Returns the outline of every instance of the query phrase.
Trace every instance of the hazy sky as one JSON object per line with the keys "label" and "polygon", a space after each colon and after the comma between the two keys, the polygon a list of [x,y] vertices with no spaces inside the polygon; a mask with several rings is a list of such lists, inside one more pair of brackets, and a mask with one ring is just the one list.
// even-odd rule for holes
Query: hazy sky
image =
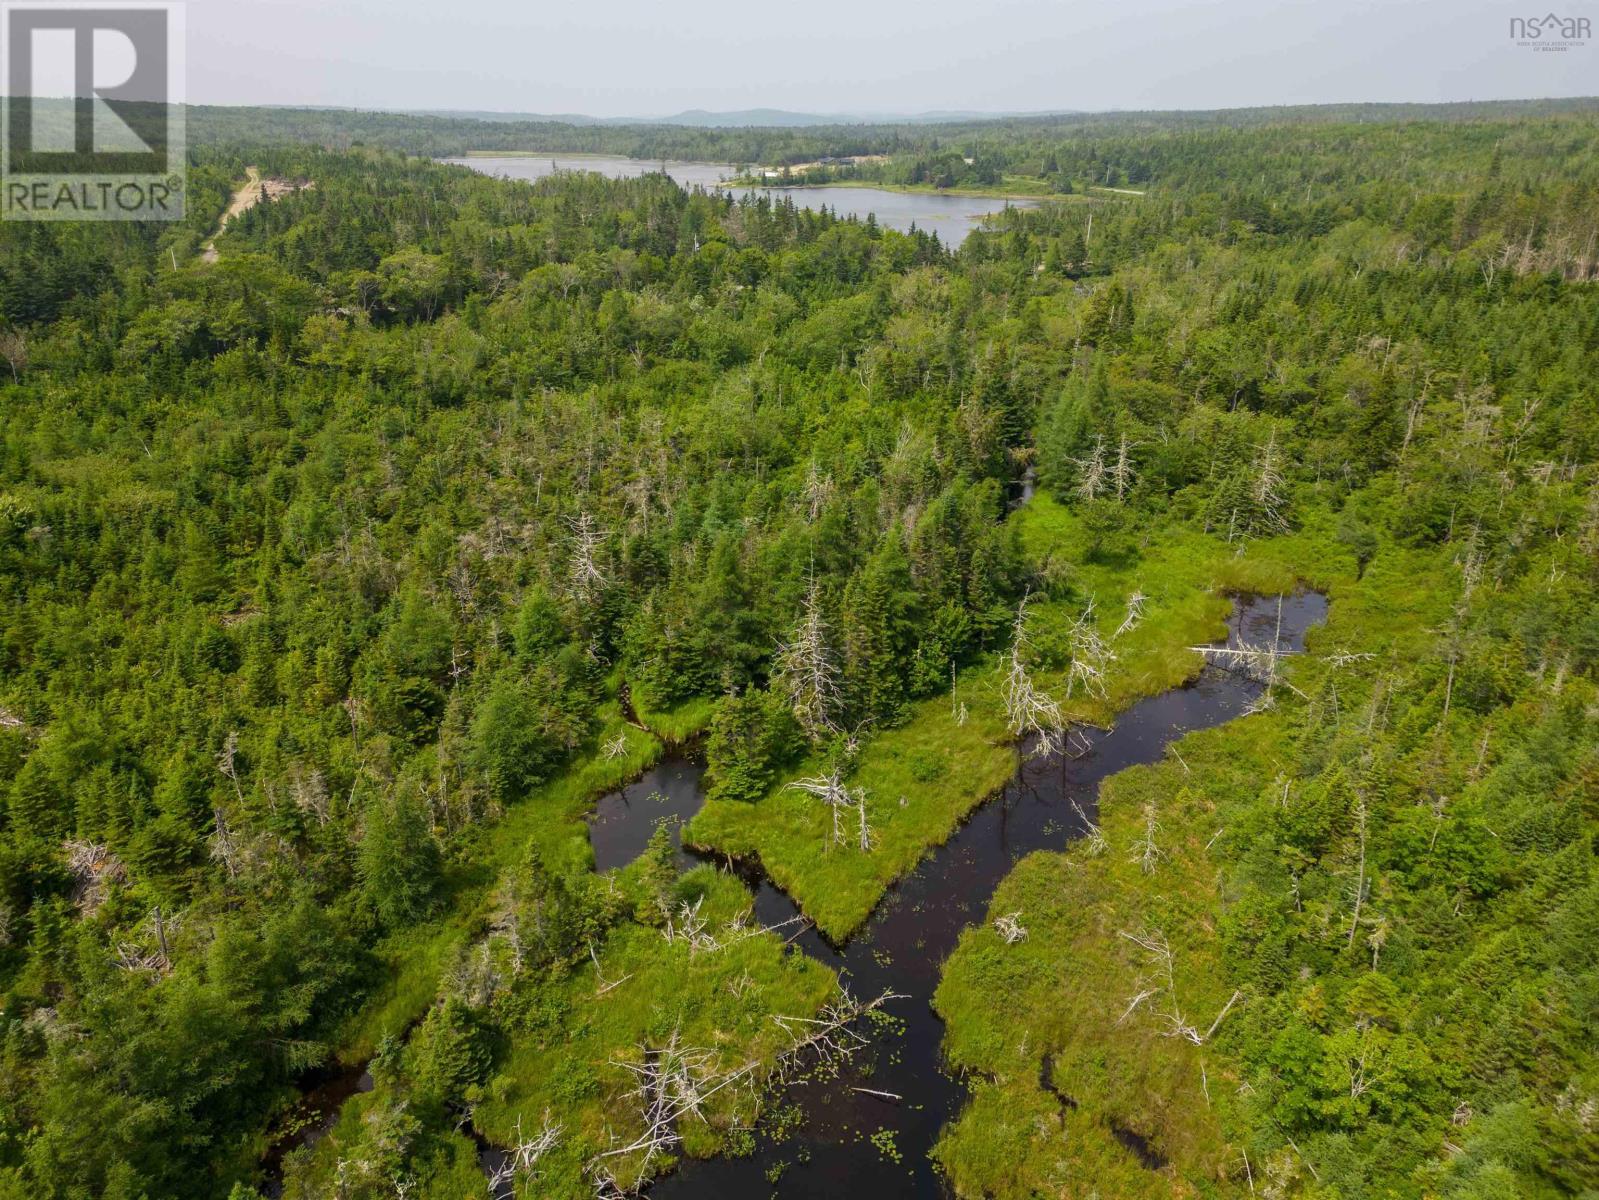
{"label": "hazy sky", "polygon": [[[1599,92],[1599,39],[1563,53],[1536,52],[1511,41],[1510,18],[1550,11],[1533,5],[1475,0],[1293,0],[1268,4],[1260,0],[804,0],[782,4],[745,0],[188,0],[188,89],[190,102],[308,104],[662,116],[685,109],[783,108],[819,112],[909,112],[933,109],[1011,110],[1216,107],[1365,100],[1422,101],[1586,95]],[[1558,0],[1561,14],[1585,16],[1599,30],[1599,0]]]}

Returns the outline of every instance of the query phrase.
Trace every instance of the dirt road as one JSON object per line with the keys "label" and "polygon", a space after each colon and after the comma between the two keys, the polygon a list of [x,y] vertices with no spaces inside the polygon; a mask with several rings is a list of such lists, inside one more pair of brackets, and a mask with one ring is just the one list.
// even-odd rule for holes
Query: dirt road
{"label": "dirt road", "polygon": [[276,199],[315,186],[312,182],[294,182],[273,178],[262,180],[258,166],[248,166],[246,170],[246,181],[235,190],[229,205],[212,237],[202,247],[201,260],[208,263],[217,261],[218,257],[215,240],[233,219],[267,198]]}

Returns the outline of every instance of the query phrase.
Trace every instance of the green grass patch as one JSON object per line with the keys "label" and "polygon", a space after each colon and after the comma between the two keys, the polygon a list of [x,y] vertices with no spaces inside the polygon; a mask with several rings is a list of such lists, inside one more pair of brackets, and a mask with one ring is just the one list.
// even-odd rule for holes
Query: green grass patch
{"label": "green grass patch", "polygon": [[[605,709],[600,733],[563,774],[508,808],[498,821],[488,824],[451,867],[445,915],[422,925],[393,933],[377,946],[377,954],[386,967],[384,980],[350,1019],[337,1041],[337,1059],[349,1065],[368,1060],[385,1036],[400,1036],[435,1000],[443,973],[469,941],[483,930],[489,898],[501,875],[520,860],[529,841],[536,842],[545,862],[559,870],[592,868],[593,859],[584,818],[598,798],[637,777],[660,757],[662,746],[655,737],[626,723],[613,703]],[[625,752],[613,758],[600,749],[621,735],[625,740]]]}
{"label": "green grass patch", "polygon": [[[564,1126],[562,1145],[540,1181],[540,1196],[589,1196],[594,1188],[583,1176],[583,1163],[613,1146],[629,1144],[644,1128],[637,1099],[627,1097],[637,1078],[618,1063],[643,1061],[644,1046],[657,1051],[676,1033],[679,1046],[710,1050],[717,1073],[754,1064],[751,1081],[764,1082],[791,1039],[770,1017],[775,1013],[809,1018],[836,993],[837,981],[833,971],[800,953],[788,953],[782,938],[767,932],[745,937],[729,931],[730,923],[751,917],[752,896],[738,878],[701,866],[685,876],[678,886],[703,895],[700,912],[724,944],[721,949],[693,950],[681,937],[668,942],[659,929],[626,921],[612,932],[598,954],[599,968],[588,963],[565,980],[545,1006],[562,1017],[515,1044],[475,1111],[476,1124],[491,1140],[504,1144],[515,1138],[518,1120],[529,1133],[545,1120]],[[731,1086],[707,1098],[704,1123],[690,1118],[680,1122],[684,1153],[701,1158],[724,1148],[730,1132],[749,1129],[757,1116],[758,1090]],[[644,1157],[637,1153],[607,1160],[616,1178],[625,1185],[639,1179]],[[649,1174],[670,1164],[657,1159]]]}
{"label": "green grass patch", "polygon": [[709,697],[693,697],[669,709],[653,710],[635,695],[635,712],[640,722],[668,744],[680,745],[695,739],[707,729],[715,710],[716,700]]}
{"label": "green grass patch", "polygon": [[[1295,716],[1281,708],[1182,738],[1177,756],[1115,775],[1100,790],[1100,821],[1106,848],[1096,854],[1087,842],[1025,858],[995,892],[985,924],[969,927],[946,964],[934,1004],[947,1023],[945,1049],[952,1064],[977,1078],[971,1103],[943,1135],[934,1153],[960,1195],[1008,1200],[1100,1190],[1101,1194],[1135,1198],[1244,1193],[1247,1184],[1236,1132],[1246,1126],[1238,1075],[1227,1053],[1228,1024],[1203,1045],[1164,1034],[1172,1004],[1204,1033],[1232,995],[1215,921],[1227,905],[1219,890],[1223,865],[1246,850],[1224,836],[1242,807],[1268,803],[1294,754]],[[1362,671],[1415,657],[1448,592],[1435,557],[1397,552],[1378,557],[1360,583],[1347,574],[1331,579],[1329,622],[1310,637],[1311,654],[1291,661],[1288,675],[1305,691],[1319,695],[1331,651],[1358,649],[1379,655]],[[1126,1012],[1130,998],[1160,979],[1150,954],[1125,935],[1159,934],[1174,950],[1173,986]],[[1161,856],[1153,872],[1144,872],[1136,846],[1146,831],[1146,805],[1157,813]],[[1116,1130],[1136,1132],[1170,1165],[1163,1171],[1148,1171],[1116,1136]],[[1025,941],[1006,946],[990,923],[998,914],[1015,912],[1029,933]],[[1243,995],[1227,1021],[1247,1021],[1243,1008],[1270,998]]]}
{"label": "green grass patch", "polygon": [[[831,939],[844,939],[864,922],[891,883],[912,869],[928,849],[947,840],[965,816],[1004,785],[1015,769],[1016,755],[1005,726],[1000,671],[991,661],[962,673],[954,693],[915,705],[906,724],[873,737],[863,748],[852,783],[865,789],[875,845],[870,852],[831,843],[831,815],[816,799],[785,784],[818,771],[815,760],[803,762],[757,804],[710,800],[685,830],[691,844],[758,862]],[[1113,643],[1117,655],[1103,698],[1078,693],[1064,705],[1071,719],[1105,725],[1132,702],[1177,685],[1199,672],[1202,657],[1185,648],[1224,636],[1229,592],[1285,592],[1306,581],[1324,586],[1348,557],[1324,529],[1316,525],[1290,537],[1251,543],[1243,556],[1218,538],[1182,530],[1165,533],[1128,562],[1088,562],[1082,524],[1070,510],[1042,494],[1014,516],[1025,553],[1033,563],[1071,562],[1071,599],[1037,601],[1030,625],[1044,641],[1095,598],[1100,631],[1108,638],[1121,622],[1127,596],[1137,588],[1147,595],[1144,620]],[[1039,677],[1058,697],[1065,698],[1064,675],[1045,672]]]}
{"label": "green grass patch", "polygon": [[[994,705],[974,702],[964,724],[954,719],[948,695],[916,705],[909,723],[873,738],[864,749],[853,782],[865,789],[874,847],[865,853],[856,844],[832,846],[830,813],[814,797],[780,785],[756,804],[709,800],[684,832],[692,844],[760,862],[776,884],[793,897],[827,936],[841,940],[865,921],[888,886],[915,866],[929,847],[947,839],[970,809],[1004,785],[1015,769],[1016,757]],[[970,673],[957,689],[957,699],[990,687],[990,670]],[[819,764],[808,760],[790,778],[815,773]]]}

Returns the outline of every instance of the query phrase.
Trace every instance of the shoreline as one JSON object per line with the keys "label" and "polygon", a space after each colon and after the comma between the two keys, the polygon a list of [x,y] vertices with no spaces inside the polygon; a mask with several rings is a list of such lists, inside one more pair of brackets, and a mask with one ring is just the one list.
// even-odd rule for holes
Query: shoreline
{"label": "shoreline", "polygon": [[[913,195],[946,196],[966,198],[1023,200],[1035,202],[1056,201],[1084,201],[1097,199],[1083,192],[1064,193],[999,190],[969,187],[937,188],[930,185],[904,184],[857,179],[810,182],[783,182],[776,180],[755,180],[745,176],[721,180],[721,186],[731,189],[748,189],[799,190],[834,187],[878,190]],[[441,161],[474,159],[517,158],[534,159],[553,158],[676,164],[698,166],[725,166],[730,169],[737,165],[709,160],[644,158],[625,154],[587,151],[537,150],[493,150],[473,149],[456,155],[442,156]],[[1118,189],[1095,189],[1109,191],[1122,191]]]}
{"label": "shoreline", "polygon": [[1090,200],[1095,198],[1079,193],[1049,193],[996,191],[968,188],[939,189],[926,185],[899,184],[866,180],[846,180],[819,182],[793,182],[785,183],[773,181],[750,182],[740,179],[725,186],[786,190],[812,190],[820,188],[847,188],[870,189],[914,195],[961,197],[966,198],[1024,200],[1039,202],[1051,201]]}

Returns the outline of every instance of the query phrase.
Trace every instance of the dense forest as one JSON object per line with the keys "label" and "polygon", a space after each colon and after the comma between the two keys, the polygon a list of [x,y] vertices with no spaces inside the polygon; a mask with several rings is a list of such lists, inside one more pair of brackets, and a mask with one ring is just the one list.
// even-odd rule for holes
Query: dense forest
{"label": "dense forest", "polygon": [[[475,1137],[512,1150],[502,1183],[524,1198],[632,1194],[684,1156],[747,1152],[776,1086],[817,1043],[793,1029],[874,1026],[833,972],[753,922],[745,879],[708,863],[682,871],[664,830],[632,866],[597,875],[584,821],[595,800],[685,743],[706,755],[708,804],[690,834],[702,847],[761,860],[823,929],[840,938],[1032,748],[1193,674],[1222,591],[1318,588],[1332,597],[1329,622],[1291,662],[1252,663],[1266,688],[1256,711],[1108,784],[1086,838],[1022,861],[946,965],[936,1004],[973,1098],[935,1153],[959,1196],[1564,1197],[1599,1190],[1599,295],[1599,127],[1587,102],[1448,110],[1014,121],[992,127],[743,131],[567,126],[558,146],[540,129],[364,114],[196,109],[187,220],[176,226],[3,224],[0,234],[0,1198],[485,1196]],[[999,173],[1148,189],[1003,213],[960,247],[760,199],[686,193],[663,176],[506,182],[412,156],[500,145],[759,162],[855,152],[937,157],[952,143]],[[301,1091],[353,1067],[371,1074],[318,1143],[292,1149]],[[312,185],[243,212],[200,254],[246,167]]]}
{"label": "dense forest", "polygon": [[[1439,104],[1369,104],[1179,112],[1119,112],[934,123],[712,128],[657,124],[573,124],[551,119],[521,120],[332,109],[190,107],[189,138],[205,145],[258,145],[262,140],[337,148],[364,146],[433,157],[458,156],[473,151],[556,151],[621,155],[646,160],[690,160],[783,167],[854,156],[887,156],[891,162],[811,172],[811,180],[863,178],[889,183],[970,186],[1015,176],[1034,189],[1069,191],[1068,185],[1131,185],[1175,181],[1265,189],[1292,176],[1303,182],[1349,182],[1400,173],[1412,185],[1436,186],[1466,187],[1453,173],[1483,167],[1481,154],[1464,157],[1455,148],[1463,138],[1478,148],[1509,139],[1518,157],[1555,158],[1552,167],[1574,166],[1599,101],[1582,99]],[[1373,136],[1390,144],[1357,165]],[[1417,124],[1429,130],[1425,137],[1411,136]],[[1454,136],[1439,140],[1441,126]]]}

